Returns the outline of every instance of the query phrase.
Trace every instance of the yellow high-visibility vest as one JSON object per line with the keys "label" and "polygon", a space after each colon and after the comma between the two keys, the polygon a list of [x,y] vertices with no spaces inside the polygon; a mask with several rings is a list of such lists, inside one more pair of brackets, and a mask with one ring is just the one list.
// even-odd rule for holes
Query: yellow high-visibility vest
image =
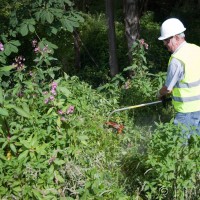
{"label": "yellow high-visibility vest", "polygon": [[171,59],[174,58],[178,59],[183,65],[184,67],[184,78],[176,84],[172,91],[172,102],[176,111],[179,112],[186,113],[191,112],[200,111],[200,47],[196,45],[187,43],[183,46],[176,52],[170,57],[169,62],[170,64]]}

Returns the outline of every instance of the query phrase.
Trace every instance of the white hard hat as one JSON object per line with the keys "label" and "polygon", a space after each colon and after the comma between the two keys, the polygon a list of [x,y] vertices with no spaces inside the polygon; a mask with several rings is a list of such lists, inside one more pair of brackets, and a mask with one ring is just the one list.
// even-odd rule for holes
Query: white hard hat
{"label": "white hard hat", "polygon": [[161,36],[157,39],[162,40],[163,40],[175,35],[179,34],[185,31],[186,29],[181,21],[175,18],[170,18],[163,22],[163,23],[161,27]]}

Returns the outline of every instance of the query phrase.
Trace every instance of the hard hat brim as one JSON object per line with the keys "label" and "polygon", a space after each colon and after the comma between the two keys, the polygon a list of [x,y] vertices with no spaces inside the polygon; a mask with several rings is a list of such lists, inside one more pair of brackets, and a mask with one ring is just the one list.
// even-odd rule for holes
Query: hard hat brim
{"label": "hard hat brim", "polygon": [[157,39],[159,40],[164,40],[168,38],[179,34],[184,32],[186,29],[185,27],[180,33],[177,33],[173,35],[161,36]]}

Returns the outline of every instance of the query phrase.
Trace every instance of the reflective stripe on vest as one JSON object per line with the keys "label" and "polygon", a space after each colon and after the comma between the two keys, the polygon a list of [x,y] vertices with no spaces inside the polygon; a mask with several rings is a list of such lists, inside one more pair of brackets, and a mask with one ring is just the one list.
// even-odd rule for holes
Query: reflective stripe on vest
{"label": "reflective stripe on vest", "polygon": [[184,79],[177,83],[173,89],[172,93],[173,97],[173,101],[172,102],[176,111],[185,113],[199,111],[200,109],[200,47],[197,46],[193,44],[186,43],[185,45],[180,48],[177,52],[172,55],[169,61],[169,64],[172,58],[176,58],[177,59],[183,64],[184,68]]}

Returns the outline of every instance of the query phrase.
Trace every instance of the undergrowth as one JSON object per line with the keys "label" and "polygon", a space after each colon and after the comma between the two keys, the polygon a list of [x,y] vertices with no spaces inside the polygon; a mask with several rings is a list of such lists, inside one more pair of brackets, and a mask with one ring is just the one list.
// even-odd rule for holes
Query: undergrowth
{"label": "undergrowth", "polygon": [[[116,76],[108,83],[95,90],[88,84],[80,80],[75,76],[70,76],[60,71],[59,67],[49,65],[54,58],[50,54],[50,47],[56,47],[49,43],[49,48],[43,39],[36,48],[41,47],[35,61],[37,65],[26,67],[23,63],[23,57],[17,57],[15,65],[2,67],[0,73],[1,80],[0,89],[0,178],[0,199],[59,199],[106,200],[165,199],[195,199],[199,194],[199,137],[195,133],[188,141],[178,127],[174,126],[172,122],[162,124],[163,115],[168,116],[172,114],[171,107],[167,109],[157,107],[160,114],[156,114],[156,107],[149,108],[148,114],[152,119],[147,126],[145,117],[148,113],[143,109],[130,110],[109,114],[114,110],[118,108],[156,100],[156,92],[163,82],[164,73],[155,75],[149,72],[150,66],[145,57],[147,44],[144,40],[138,40],[133,47],[134,58],[132,64],[123,70],[132,74],[128,79],[124,77],[123,73]],[[137,123],[140,118],[141,122]]]}

